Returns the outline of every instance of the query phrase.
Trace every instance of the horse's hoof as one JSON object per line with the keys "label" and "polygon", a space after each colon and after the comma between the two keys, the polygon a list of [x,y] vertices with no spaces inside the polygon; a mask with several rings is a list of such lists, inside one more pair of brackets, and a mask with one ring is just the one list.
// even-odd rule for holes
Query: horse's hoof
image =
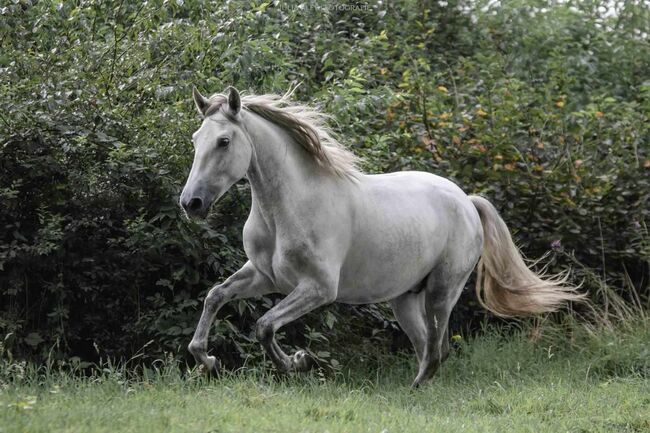
{"label": "horse's hoof", "polygon": [[206,367],[209,373],[217,373],[219,368],[218,362],[215,356],[208,356],[207,359],[207,363]]}
{"label": "horse's hoof", "polygon": [[209,376],[216,376],[219,371],[219,365],[216,357],[212,356],[207,356],[205,364],[204,362],[198,367],[200,372],[205,374]]}
{"label": "horse's hoof", "polygon": [[292,360],[293,368],[297,371],[302,371],[300,372],[308,371],[312,368],[313,364],[313,360],[311,356],[307,352],[303,350],[299,350],[293,355]]}

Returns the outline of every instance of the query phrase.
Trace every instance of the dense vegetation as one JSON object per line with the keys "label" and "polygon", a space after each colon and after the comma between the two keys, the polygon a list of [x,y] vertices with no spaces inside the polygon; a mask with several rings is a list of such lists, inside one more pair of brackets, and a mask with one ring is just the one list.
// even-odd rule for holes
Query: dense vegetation
{"label": "dense vegetation", "polygon": [[[572,281],[582,281],[594,300],[609,309],[617,296],[646,307],[650,293],[650,238],[647,225],[650,212],[650,11],[644,1],[606,2],[507,1],[369,2],[354,8],[335,7],[325,0],[301,3],[269,2],[148,1],[144,2],[81,0],[60,3],[19,0],[0,9],[0,333],[13,356],[85,361],[104,356],[145,359],[168,352],[181,357],[198,318],[201,299],[210,285],[225,278],[242,264],[241,230],[249,205],[247,184],[238,184],[215,208],[205,223],[185,221],[176,203],[192,159],[190,136],[199,123],[189,95],[192,84],[209,94],[230,86],[256,93],[285,91],[291,83],[302,82],[294,97],[312,103],[333,116],[341,139],[362,157],[369,173],[411,169],[430,171],[454,179],[468,192],[485,194],[497,205],[526,255],[537,258],[553,247],[548,266],[555,271],[573,267]],[[404,342],[384,308],[335,306],[316,312],[286,332],[285,343],[314,348],[326,360],[334,350],[352,352],[363,347],[399,348]],[[271,296],[260,301],[241,301],[223,309],[211,343],[228,366],[262,361],[251,331],[251,323],[276,300]],[[454,329],[471,329],[482,317],[469,291],[455,312]]]}

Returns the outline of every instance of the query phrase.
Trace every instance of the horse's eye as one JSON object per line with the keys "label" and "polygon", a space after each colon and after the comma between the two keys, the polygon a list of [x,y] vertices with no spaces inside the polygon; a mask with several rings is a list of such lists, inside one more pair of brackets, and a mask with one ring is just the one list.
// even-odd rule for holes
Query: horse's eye
{"label": "horse's eye", "polygon": [[219,138],[217,142],[218,147],[225,147],[229,145],[230,143],[230,139],[226,137],[221,137],[223,138]]}

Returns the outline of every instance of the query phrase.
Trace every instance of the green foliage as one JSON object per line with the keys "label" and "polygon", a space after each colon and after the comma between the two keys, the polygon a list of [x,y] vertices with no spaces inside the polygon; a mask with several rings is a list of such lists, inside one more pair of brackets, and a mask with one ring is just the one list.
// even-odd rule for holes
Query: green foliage
{"label": "green foliage", "polygon": [[[78,0],[60,3],[19,1],[0,8],[0,287],[1,308],[0,327],[11,350],[22,356],[96,359],[98,353],[128,358],[145,345],[147,354],[184,353],[208,287],[230,275],[244,260],[240,235],[250,202],[247,184],[239,184],[217,205],[206,223],[186,222],[176,203],[192,159],[189,136],[199,123],[189,95],[193,83],[206,92],[220,91],[229,85],[258,93],[285,91],[292,82],[302,82],[295,96],[332,114],[339,134],[365,161],[369,173],[418,168],[455,179],[467,192],[484,193],[499,207],[526,255],[539,257],[556,241],[550,269],[558,270],[579,261],[575,281],[586,278],[585,288],[597,294],[603,286],[618,287],[623,297],[649,296],[650,241],[647,225],[650,208],[650,59],[648,7],[641,2],[621,2],[612,16],[598,1],[563,5],[550,0],[489,2],[468,1],[373,3],[353,10],[333,7],[326,1],[295,3],[154,1],[140,2]],[[331,364],[337,348],[364,350],[377,345],[405,347],[384,307],[334,307],[313,315],[286,331],[286,343],[306,346]],[[224,308],[210,342],[228,366],[264,362],[251,333],[251,325],[276,299],[270,296],[258,302],[240,301]],[[470,294],[465,294],[455,314],[454,328],[468,327],[479,313]]]}

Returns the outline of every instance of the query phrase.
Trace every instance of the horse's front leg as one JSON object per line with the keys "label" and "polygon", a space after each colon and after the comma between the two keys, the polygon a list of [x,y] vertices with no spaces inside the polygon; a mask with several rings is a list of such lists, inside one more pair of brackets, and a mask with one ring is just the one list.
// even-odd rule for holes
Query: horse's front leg
{"label": "horse's front leg", "polygon": [[194,357],[197,363],[206,367],[208,372],[217,370],[216,357],[207,355],[208,336],[210,328],[219,309],[230,300],[254,297],[274,292],[275,288],[269,279],[259,272],[249,261],[223,283],[215,286],[209,291],[205,299],[202,314],[188,349]]}
{"label": "horse's front leg", "polygon": [[302,281],[292,292],[258,320],[256,327],[256,334],[258,339],[271,359],[279,370],[285,372],[292,369],[304,371],[310,367],[306,354],[302,351],[297,352],[293,357],[289,357],[280,347],[275,340],[275,334],[278,329],[317,308],[334,302],[336,298],[336,285],[310,279]]}

